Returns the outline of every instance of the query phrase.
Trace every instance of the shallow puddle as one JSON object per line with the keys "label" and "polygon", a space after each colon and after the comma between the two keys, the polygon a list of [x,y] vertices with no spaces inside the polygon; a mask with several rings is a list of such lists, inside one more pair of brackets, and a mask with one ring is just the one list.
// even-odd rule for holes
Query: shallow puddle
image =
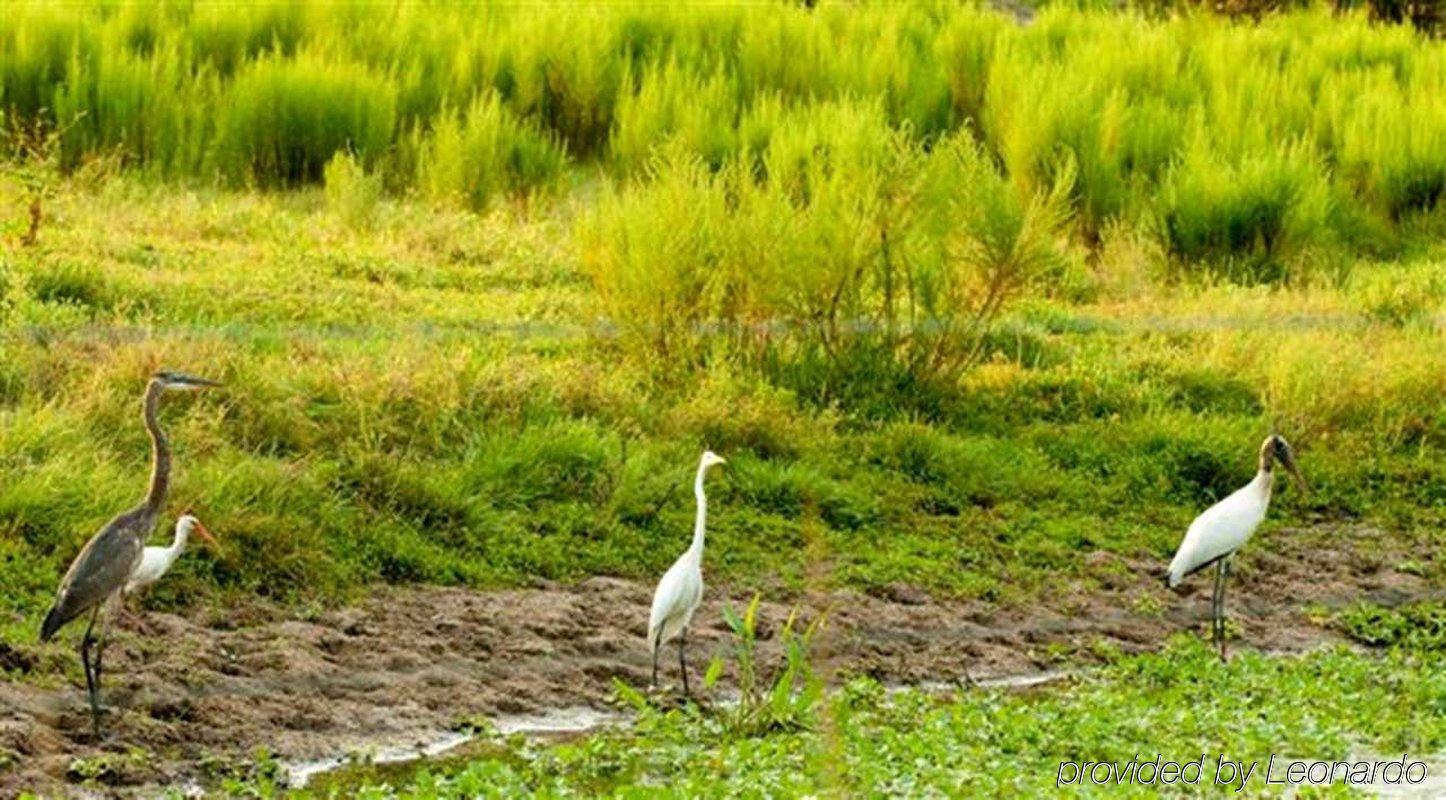
{"label": "shallow puddle", "polygon": [[[346,755],[288,764],[283,767],[286,785],[291,788],[303,788],[318,776],[354,768],[371,770],[378,766],[408,765],[421,760],[443,758],[454,755],[464,746],[477,741],[477,733],[470,731],[439,731],[431,741],[403,746],[381,746],[369,750],[360,748]],[[582,734],[625,721],[626,717],[620,713],[578,706],[534,714],[502,715],[491,719],[493,728],[497,734],[508,736],[516,734],[544,738]]]}

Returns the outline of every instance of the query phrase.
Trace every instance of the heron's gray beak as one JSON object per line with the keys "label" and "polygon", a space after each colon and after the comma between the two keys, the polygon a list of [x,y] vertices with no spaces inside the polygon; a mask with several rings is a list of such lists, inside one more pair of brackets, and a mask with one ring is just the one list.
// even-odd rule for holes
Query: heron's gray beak
{"label": "heron's gray beak", "polygon": [[223,386],[220,382],[200,377],[179,374],[171,376],[167,383],[168,388],[188,390],[199,390],[207,388]]}

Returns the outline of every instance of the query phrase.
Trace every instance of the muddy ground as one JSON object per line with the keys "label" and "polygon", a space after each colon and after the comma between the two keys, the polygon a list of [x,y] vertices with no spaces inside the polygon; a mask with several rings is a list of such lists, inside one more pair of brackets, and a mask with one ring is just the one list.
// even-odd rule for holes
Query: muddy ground
{"label": "muddy ground", "polygon": [[[576,585],[489,592],[431,587],[381,589],[359,607],[327,612],[310,619],[288,618],[275,609],[203,609],[186,616],[141,611],[122,623],[107,654],[108,731],[99,741],[92,738],[78,666],[68,678],[49,673],[60,658],[28,660],[36,674],[0,686],[0,796],[36,789],[47,795],[80,794],[84,771],[93,772],[89,787],[102,794],[151,794],[162,786],[213,780],[263,747],[287,761],[317,759],[368,746],[426,741],[464,720],[577,706],[607,707],[615,679],[644,688],[651,668],[644,634],[652,586],[600,576]],[[834,675],[866,673],[895,684],[1019,674],[1091,660],[1102,643],[1127,653],[1155,648],[1177,630],[1204,630],[1211,580],[1200,574],[1175,593],[1160,586],[1157,563],[1100,555],[1095,573],[1119,576],[1087,591],[1077,589],[1026,607],[940,601],[907,586],[891,587],[875,596],[838,592],[798,598],[806,613],[831,612],[818,648],[821,668]],[[1373,550],[1371,530],[1342,533],[1339,550],[1257,551],[1242,559],[1233,577],[1230,608],[1244,635],[1239,647],[1289,651],[1308,648],[1338,637],[1312,620],[1320,607],[1336,608],[1363,600],[1387,605],[1441,594],[1425,580],[1391,568],[1401,560],[1386,552],[1365,560],[1353,554]],[[745,604],[750,593],[737,586],[731,591],[712,589],[694,624],[691,659],[696,687],[708,658],[729,648],[721,607]],[[793,604],[764,603],[761,633],[769,639]],[[665,662],[664,683],[677,683],[675,652]],[[26,671],[27,659],[12,658],[11,670]]]}

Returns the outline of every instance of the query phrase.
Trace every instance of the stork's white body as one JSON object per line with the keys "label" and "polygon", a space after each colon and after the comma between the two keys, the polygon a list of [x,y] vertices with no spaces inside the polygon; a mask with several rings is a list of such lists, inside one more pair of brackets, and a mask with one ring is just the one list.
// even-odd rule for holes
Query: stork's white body
{"label": "stork's white body", "polygon": [[686,665],[683,650],[687,629],[701,601],[704,587],[701,568],[704,549],[707,505],[703,482],[707,471],[712,465],[724,463],[724,459],[709,451],[703,454],[695,480],[695,493],[697,508],[694,533],[691,545],[664,574],[655,591],[650,614],[648,637],[653,660],[653,677],[656,684],[659,651],[663,644],[681,637],[679,655],[685,693],[687,689]]}
{"label": "stork's white body", "polygon": [[1192,522],[1168,570],[1168,584],[1172,587],[1179,585],[1186,576],[1203,567],[1232,554],[1243,546],[1264,519],[1270,502],[1273,479],[1271,470],[1261,468],[1251,482],[1209,508]]}

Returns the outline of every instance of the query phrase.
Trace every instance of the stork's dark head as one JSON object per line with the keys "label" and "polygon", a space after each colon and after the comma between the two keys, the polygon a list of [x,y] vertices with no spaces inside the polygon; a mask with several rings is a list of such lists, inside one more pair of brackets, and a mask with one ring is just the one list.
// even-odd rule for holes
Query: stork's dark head
{"label": "stork's dark head", "polygon": [[1291,446],[1283,437],[1277,434],[1272,434],[1263,443],[1260,456],[1260,465],[1263,470],[1270,470],[1273,462],[1277,461],[1282,464],[1301,490],[1308,491],[1306,483],[1300,472]]}
{"label": "stork's dark head", "polygon": [[195,391],[207,388],[221,386],[219,382],[182,373],[167,371],[161,371],[154,374],[152,378],[153,383],[165,390]]}

